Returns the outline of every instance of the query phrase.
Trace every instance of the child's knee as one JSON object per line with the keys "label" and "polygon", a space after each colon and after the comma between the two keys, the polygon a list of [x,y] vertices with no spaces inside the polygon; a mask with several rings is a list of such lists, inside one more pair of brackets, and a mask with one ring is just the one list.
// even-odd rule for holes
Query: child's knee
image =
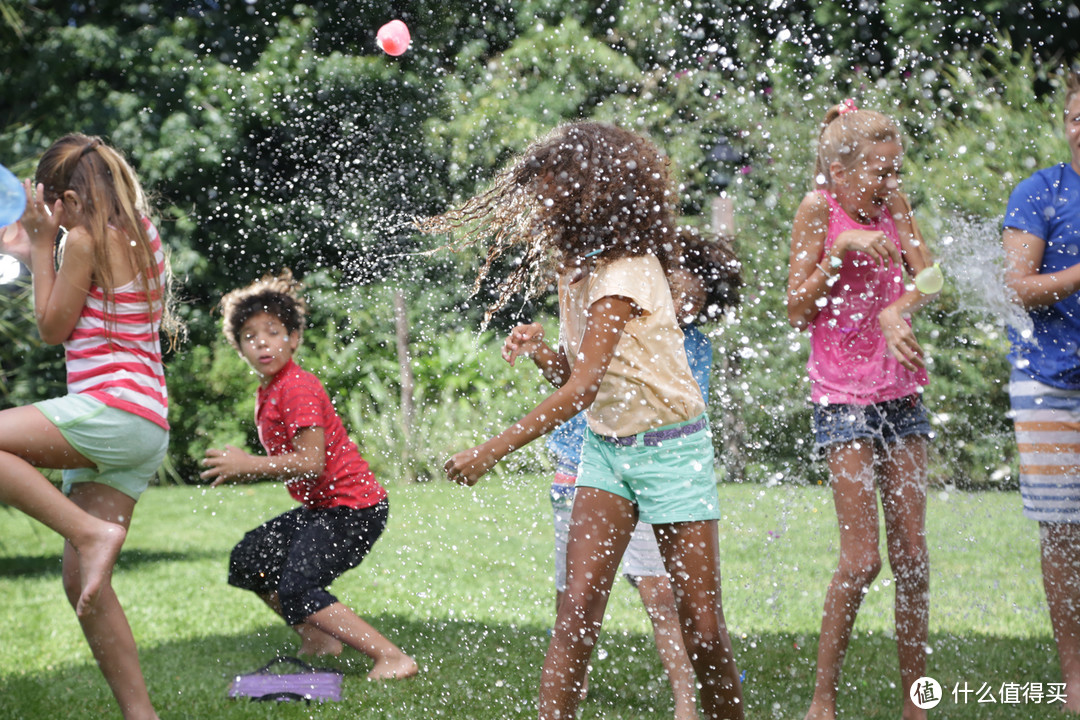
{"label": "child's knee", "polygon": [[879,553],[874,552],[851,557],[842,557],[836,574],[846,586],[863,589],[869,586],[882,571],[882,561]]}
{"label": "child's knee", "polygon": [[714,617],[705,616],[694,620],[688,637],[684,634],[684,639],[689,657],[693,660],[698,659],[706,661],[711,668],[731,659],[731,652],[727,638],[718,619]]}

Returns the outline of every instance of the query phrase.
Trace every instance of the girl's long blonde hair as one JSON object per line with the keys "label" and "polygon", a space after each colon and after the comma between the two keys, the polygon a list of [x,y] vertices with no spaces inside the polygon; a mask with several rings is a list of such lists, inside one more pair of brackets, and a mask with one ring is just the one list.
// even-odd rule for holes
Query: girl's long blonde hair
{"label": "girl's long blonde hair", "polygon": [[174,346],[184,327],[173,310],[172,279],[167,256],[164,275],[159,277],[158,266],[149,236],[141,221],[141,217],[150,217],[151,212],[143,189],[131,167],[119,152],[103,142],[100,138],[76,133],[64,136],[52,144],[40,158],[34,181],[44,186],[46,203],[53,203],[70,190],[77,194],[83,203],[83,212],[89,233],[93,240],[94,281],[102,290],[107,308],[115,305],[110,243],[106,242],[110,226],[131,240],[129,260],[137,274],[143,278],[144,288],[151,311],[161,311],[161,328]]}
{"label": "girl's long blonde hair", "polygon": [[828,187],[833,183],[829,167],[834,162],[838,162],[846,169],[852,169],[863,156],[866,148],[870,145],[886,142],[893,142],[902,145],[900,130],[896,123],[886,115],[875,111],[857,109],[853,101],[849,100],[829,108],[822,122],[815,165],[815,186]]}

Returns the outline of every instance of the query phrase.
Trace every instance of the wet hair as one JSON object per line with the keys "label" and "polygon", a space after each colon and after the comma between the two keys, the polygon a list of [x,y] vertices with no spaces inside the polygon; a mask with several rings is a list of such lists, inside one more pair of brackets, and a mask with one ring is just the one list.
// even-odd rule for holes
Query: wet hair
{"label": "wet hair", "polygon": [[701,280],[706,295],[701,312],[692,320],[696,325],[718,320],[728,308],[737,306],[740,301],[739,289],[742,285],[741,264],[735,253],[733,238],[725,235],[707,237],[692,226],[683,226],[678,229],[676,243],[677,248],[675,268],[685,269]]}
{"label": "wet hair", "polygon": [[1063,112],[1067,113],[1069,105],[1073,99],[1080,91],[1080,71],[1073,70],[1067,73],[1066,80],[1066,92]]}
{"label": "wet hair", "polygon": [[221,300],[224,334],[235,350],[240,350],[240,332],[246,322],[256,315],[265,312],[277,318],[290,334],[303,332],[306,320],[306,304],[302,296],[303,285],[293,278],[291,271],[286,268],[277,275],[268,274],[249,285],[229,292]]}
{"label": "wet hair", "polygon": [[44,185],[44,201],[51,206],[58,198],[67,202],[64,193],[73,191],[81,201],[88,231],[93,241],[94,279],[104,294],[106,307],[115,306],[114,287],[110,260],[111,244],[105,241],[111,226],[131,240],[129,254],[133,268],[143,278],[148,302],[153,310],[161,310],[160,326],[174,346],[183,333],[184,325],[175,314],[171,269],[166,255],[164,275],[159,277],[157,260],[142,218],[151,216],[149,204],[137,176],[122,155],[99,138],[76,133],[67,135],[54,142],[40,158],[35,175],[35,183]]}
{"label": "wet hair", "polygon": [[499,286],[499,297],[487,310],[484,323],[522,289],[532,295],[548,285],[553,267],[579,268],[595,256],[598,261],[653,254],[668,268],[674,240],[675,208],[667,160],[649,139],[614,125],[589,120],[562,125],[532,144],[510,167],[497,176],[490,189],[441,215],[416,222],[423,232],[447,232],[463,229],[462,237],[446,247],[455,249],[484,242],[488,252],[472,288],[475,294],[496,260],[518,245],[522,247],[523,256]]}
{"label": "wet hair", "polygon": [[846,169],[853,168],[862,158],[867,147],[876,143],[893,142],[902,145],[899,127],[892,119],[881,113],[870,110],[852,109],[853,105],[838,104],[828,110],[823,120],[819,137],[815,167],[815,184],[820,187],[827,187],[833,182],[829,168],[833,162],[839,162]]}

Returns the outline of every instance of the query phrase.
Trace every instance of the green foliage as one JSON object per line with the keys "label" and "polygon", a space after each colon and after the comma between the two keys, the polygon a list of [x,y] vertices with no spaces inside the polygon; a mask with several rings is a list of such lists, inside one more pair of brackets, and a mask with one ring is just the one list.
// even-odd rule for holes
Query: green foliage
{"label": "green foliage", "polygon": [[[550,27],[540,23],[524,32],[506,51],[470,72],[447,77],[443,89],[447,97],[455,102],[450,117],[430,120],[427,128],[431,145],[447,145],[451,181],[468,188],[478,169],[490,170],[506,163],[513,154],[562,121],[589,115],[593,105],[618,92],[624,92],[641,81],[640,71],[630,59],[618,53],[603,42],[588,35],[574,18],[565,18],[558,25]],[[517,122],[507,123],[506,118],[517,116]]]}
{"label": "green foliage", "polygon": [[26,277],[0,287],[0,339],[0,390],[0,409],[22,405],[59,393],[63,390],[65,379],[62,353],[44,344],[37,334],[33,311],[31,287]]}
{"label": "green foliage", "polygon": [[[452,453],[476,444],[515,421],[542,398],[541,380],[531,367],[513,369],[499,357],[500,338],[426,323],[435,291],[406,296],[410,328],[414,328],[409,349],[413,379],[413,416],[408,423],[402,406],[401,373],[396,352],[393,295],[397,288],[387,284],[355,286],[343,292],[334,273],[318,273],[306,278],[311,314],[296,362],[320,378],[355,442],[381,481],[442,478],[442,465]],[[222,335],[209,346],[195,347],[174,359],[169,371],[173,430],[171,451],[181,476],[193,481],[206,448],[233,444],[261,454],[254,426],[255,376]],[[510,471],[542,461],[542,442],[504,464]]]}
{"label": "green foliage", "polygon": [[[1076,39],[1056,31],[1067,8],[1048,1],[1025,4],[959,2],[946,8],[899,0],[871,3],[626,2],[382,2],[146,3],[118,0],[64,6],[9,0],[0,4],[0,95],[11,101],[0,108],[0,161],[29,176],[37,154],[60,134],[76,129],[104,135],[128,153],[162,212],[161,228],[181,280],[192,342],[168,360],[176,473],[192,479],[205,446],[225,441],[253,445],[250,374],[219,337],[213,308],[223,291],[289,265],[312,286],[313,318],[301,359],[325,381],[359,438],[374,437],[387,477],[431,474],[459,428],[479,429],[528,406],[524,397],[506,398],[497,391],[512,378],[486,365],[496,343],[470,335],[491,288],[468,298],[476,252],[418,257],[412,251],[441,241],[415,236],[408,222],[473,192],[531,139],[560,122],[585,116],[622,123],[653,136],[670,157],[686,221],[704,227],[721,179],[734,203],[747,285],[738,318],[716,341],[733,372],[715,380],[714,414],[743,417],[749,478],[817,483],[822,470],[807,466],[809,422],[804,339],[787,326],[784,302],[790,221],[806,189],[818,121],[827,105],[849,95],[898,117],[908,133],[906,183],[931,244],[951,264],[957,224],[974,226],[984,247],[998,242],[984,230],[998,218],[1015,181],[1060,156],[1054,53],[1075,53]],[[940,436],[932,471],[940,482],[996,486],[1010,460],[1001,331],[956,287],[918,317],[915,330],[934,360],[929,400]],[[6,295],[0,302],[4,404],[22,404],[60,391],[64,378],[58,351],[38,345],[24,297]],[[417,432],[405,440],[390,296],[395,288],[407,293],[417,386]],[[411,25],[415,44],[404,56],[390,60],[373,46],[375,19],[397,15]],[[497,329],[552,309],[551,298],[510,308],[495,319]],[[722,134],[742,157],[724,165],[703,160]],[[1006,30],[1026,50],[986,33],[991,26]]]}

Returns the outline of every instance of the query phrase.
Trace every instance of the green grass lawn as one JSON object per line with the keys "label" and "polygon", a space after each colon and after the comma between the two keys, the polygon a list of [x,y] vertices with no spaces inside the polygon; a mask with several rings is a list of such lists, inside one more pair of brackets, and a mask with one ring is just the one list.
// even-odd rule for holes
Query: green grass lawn
{"label": "green grass lawn", "polygon": [[[247,529],[292,505],[283,488],[272,484],[216,490],[188,487],[153,488],[141,499],[114,581],[134,630],[151,693],[162,718],[533,718],[538,675],[553,617],[550,509],[545,477],[514,481],[494,479],[472,490],[441,483],[392,487],[390,527],[365,563],[332,586],[338,596],[420,661],[421,675],[406,682],[375,684],[364,679],[370,662],[352,651],[326,664],[345,670],[345,702],[320,705],[251,703],[224,697],[231,676],[256,669],[276,654],[295,651],[296,637],[253,595],[225,585],[228,551]],[[1001,685],[1060,682],[1040,578],[1036,526],[1022,518],[1017,495],[932,492],[929,508],[932,619],[928,673],[942,684],[946,696],[931,718],[1057,718],[1057,705],[1000,702]],[[830,497],[823,488],[722,485],[721,542],[725,608],[739,664],[743,672],[748,718],[801,718],[810,700],[821,606],[835,560],[837,535]],[[60,588],[60,540],[22,514],[0,511],[0,719],[120,717]],[[620,580],[612,597],[581,718],[671,718],[671,700],[644,613],[632,588]],[[887,571],[876,581],[860,612],[844,675],[840,712],[846,718],[898,718],[900,706],[892,615],[893,583]],[[989,686],[997,703],[955,702],[951,690],[966,683],[971,690]]]}

